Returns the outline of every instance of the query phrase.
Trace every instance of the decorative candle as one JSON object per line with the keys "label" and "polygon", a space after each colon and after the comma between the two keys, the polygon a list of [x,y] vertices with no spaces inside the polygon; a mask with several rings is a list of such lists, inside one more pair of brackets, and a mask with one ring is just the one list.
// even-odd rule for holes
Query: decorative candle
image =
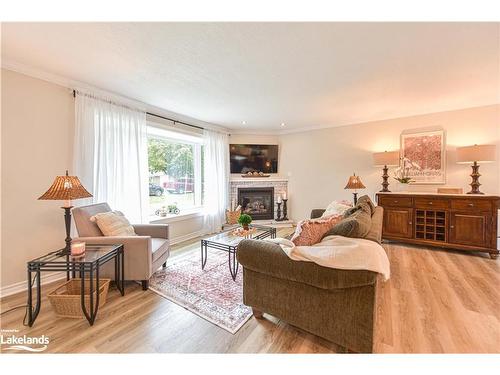
{"label": "decorative candle", "polygon": [[282,202],[282,199],[281,194],[278,194],[277,202],[280,203]]}
{"label": "decorative candle", "polygon": [[287,194],[288,193],[284,192],[283,192],[282,196],[283,194],[283,199],[287,199]]}
{"label": "decorative candle", "polygon": [[71,245],[71,255],[74,256],[80,256],[84,254],[85,254],[85,242],[72,242]]}

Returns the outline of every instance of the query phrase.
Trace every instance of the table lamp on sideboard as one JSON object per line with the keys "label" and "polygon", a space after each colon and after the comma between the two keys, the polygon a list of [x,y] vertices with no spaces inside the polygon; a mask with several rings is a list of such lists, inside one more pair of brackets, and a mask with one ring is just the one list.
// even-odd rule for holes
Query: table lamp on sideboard
{"label": "table lamp on sideboard", "polygon": [[382,152],[378,152],[373,154],[373,162],[374,166],[383,167],[383,171],[382,178],[383,179],[382,186],[382,190],[379,192],[391,192],[388,188],[389,184],[388,179],[389,178],[388,171],[388,167],[393,166],[398,166],[400,161],[399,156],[399,151],[386,151]]}
{"label": "table lamp on sideboard", "polygon": [[481,175],[479,172],[479,163],[491,162],[495,161],[496,157],[495,158],[496,149],[495,145],[475,145],[462,147],[457,148],[457,164],[472,164],[472,175],[471,173],[472,182],[470,183],[471,189],[467,194],[484,194],[479,189],[480,184],[479,182],[479,178]]}
{"label": "table lamp on sideboard", "polygon": [[70,232],[71,226],[71,208],[73,207],[71,204],[71,200],[92,197],[92,195],[84,188],[77,176],[69,176],[67,170],[65,176],[57,176],[48,190],[43,195],[38,198],[40,200],[61,200],[65,201],[63,208],[65,212],[64,216],[65,220],[66,237],[65,241],[66,243],[65,250],[66,254],[70,252],[71,242]]}

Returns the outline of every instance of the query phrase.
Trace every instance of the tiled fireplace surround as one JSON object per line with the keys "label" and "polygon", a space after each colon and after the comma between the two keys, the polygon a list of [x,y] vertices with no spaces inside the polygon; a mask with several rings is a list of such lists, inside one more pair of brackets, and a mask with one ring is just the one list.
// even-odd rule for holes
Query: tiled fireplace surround
{"label": "tiled fireplace surround", "polygon": [[[230,179],[230,202],[238,202],[238,188],[265,188],[274,187],[274,218],[276,218],[277,205],[276,204],[279,195],[285,193],[286,193],[288,197],[288,180],[283,178],[274,177],[262,178],[251,178],[235,177]],[[288,217],[290,217],[290,212],[288,208]]]}

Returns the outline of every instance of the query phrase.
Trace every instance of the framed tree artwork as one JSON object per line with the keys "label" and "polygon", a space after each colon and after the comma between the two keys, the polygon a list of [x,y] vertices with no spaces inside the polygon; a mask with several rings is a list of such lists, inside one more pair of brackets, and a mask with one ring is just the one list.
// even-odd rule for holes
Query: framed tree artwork
{"label": "framed tree artwork", "polygon": [[445,140],[445,134],[444,130],[431,130],[433,131],[409,132],[403,132],[401,135],[401,157],[409,160],[414,167],[408,172],[413,184],[446,184]]}

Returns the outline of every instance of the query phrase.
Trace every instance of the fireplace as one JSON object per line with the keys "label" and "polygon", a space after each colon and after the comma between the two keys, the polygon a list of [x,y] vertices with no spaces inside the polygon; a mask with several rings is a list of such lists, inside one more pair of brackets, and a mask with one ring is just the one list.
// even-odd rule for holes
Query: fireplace
{"label": "fireplace", "polygon": [[248,214],[255,220],[259,220],[274,219],[274,187],[265,187],[261,188],[238,188],[238,203],[242,208],[242,213]]}

